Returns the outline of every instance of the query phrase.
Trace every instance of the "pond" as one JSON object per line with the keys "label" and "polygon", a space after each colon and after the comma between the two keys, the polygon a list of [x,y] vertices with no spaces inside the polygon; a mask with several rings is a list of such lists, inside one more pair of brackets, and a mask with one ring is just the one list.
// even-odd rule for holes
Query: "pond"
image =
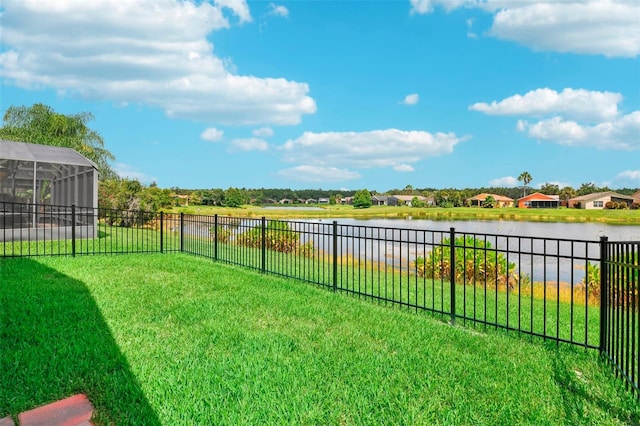
{"label": "pond", "polygon": [[[565,223],[502,221],[444,221],[397,219],[374,219],[324,218],[289,221],[291,229],[300,235],[300,243],[311,243],[320,252],[333,253],[335,247],[337,255],[384,263],[408,271],[415,260],[421,257],[426,258],[433,249],[441,244],[442,240],[449,237],[450,227],[455,228],[456,238],[469,234],[489,244],[492,249],[504,254],[516,267],[519,273],[525,273],[533,280],[545,282],[580,283],[587,269],[599,263],[600,237],[605,236],[611,241],[640,241],[640,225],[611,225],[600,223]],[[260,219],[241,219],[232,226],[234,236],[260,225]],[[208,236],[208,230],[199,225],[188,226],[185,232],[194,235],[203,234]],[[338,223],[337,240],[334,247],[331,224],[334,220]]]}
{"label": "pond", "polygon": [[343,218],[333,219],[315,219],[316,222],[332,223],[335,219],[339,224],[348,225],[428,230],[437,230],[448,231],[450,227],[454,227],[457,232],[462,232],[482,234],[498,234],[502,235],[570,239],[598,241],[601,236],[605,236],[611,241],[640,241],[640,216],[637,225],[615,225],[591,222],[583,223],[539,222],[507,221],[464,221],[460,220],[450,221],[438,221],[419,219],[415,220],[407,219],[372,219],[368,220]]}
{"label": "pond", "polygon": [[[511,263],[517,264],[518,273],[527,273],[532,279],[549,282],[554,281],[579,283],[584,276],[589,264],[596,264],[599,257],[599,238],[605,235],[609,241],[640,241],[640,225],[614,225],[599,223],[565,223],[502,221],[443,221],[399,219],[319,219],[308,221],[326,226],[335,221],[340,225],[338,255],[342,255],[346,248],[352,256],[364,257],[377,261],[410,265],[417,257],[426,257],[433,247],[449,236],[450,227],[455,228],[456,237],[466,234],[475,234],[476,238],[489,242],[493,248],[505,253]],[[324,240],[312,237],[306,237],[322,250],[331,251]],[[362,239],[359,227],[366,230]],[[354,234],[359,241],[353,245]],[[400,229],[416,231],[403,233]],[[378,232],[369,228],[382,228]]]}

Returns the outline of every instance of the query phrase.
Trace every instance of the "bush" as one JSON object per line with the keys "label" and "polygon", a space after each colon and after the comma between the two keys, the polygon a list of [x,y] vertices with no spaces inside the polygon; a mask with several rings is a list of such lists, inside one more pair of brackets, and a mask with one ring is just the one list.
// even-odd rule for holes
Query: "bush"
{"label": "bush", "polygon": [[426,202],[421,200],[416,196],[414,196],[411,203],[411,207],[419,208],[423,208],[426,207]]}
{"label": "bush", "polygon": [[[505,288],[512,289],[519,281],[529,283],[528,277],[521,277],[517,274],[515,264],[509,262],[503,254],[493,250],[490,243],[469,236],[456,238],[454,242],[455,248],[455,280],[459,283],[463,281],[467,284],[485,284],[494,288]],[[426,258],[418,257],[413,264],[419,276],[436,279],[451,279],[451,264],[450,239],[446,238],[442,242],[442,246],[435,247]]]}
{"label": "bush", "polygon": [[[217,236],[217,241],[221,243],[228,243],[230,240],[233,233],[232,228],[219,225],[216,227],[210,227],[209,232],[212,239],[215,239]],[[217,234],[216,232],[217,229]]]}
{"label": "bush", "polygon": [[[284,253],[295,253],[304,256],[310,257],[314,252],[313,242],[309,242],[304,244],[300,244],[300,235],[292,230],[287,222],[279,221],[268,221],[264,233],[264,244],[266,249]],[[262,225],[251,229],[238,236],[235,241],[239,245],[257,248],[262,248]]]}
{"label": "bush", "polygon": [[[612,290],[615,294],[611,301],[616,305],[629,307],[635,305],[636,310],[640,309],[640,302],[638,285],[632,286],[631,283],[638,283],[640,279],[640,271],[636,268],[631,272],[622,270],[618,267],[613,267],[609,272],[613,282],[617,282],[621,277],[626,283],[624,288],[619,286]],[[587,262],[587,271],[581,282],[587,289],[590,296],[595,300],[599,300],[601,296],[601,273],[599,264]],[[636,266],[639,264],[639,256],[638,252],[631,252],[616,256],[612,259],[613,263],[625,265]]]}

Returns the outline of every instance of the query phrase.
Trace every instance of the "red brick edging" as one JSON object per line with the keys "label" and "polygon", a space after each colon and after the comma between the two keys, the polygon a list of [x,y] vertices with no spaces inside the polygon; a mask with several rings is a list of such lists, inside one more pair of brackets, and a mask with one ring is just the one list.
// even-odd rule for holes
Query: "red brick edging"
{"label": "red brick edging", "polygon": [[[20,426],[87,426],[91,425],[90,419],[93,413],[93,406],[85,394],[78,394],[68,398],[18,414],[18,419]],[[14,422],[11,418],[7,417],[0,420],[0,426],[14,426]]]}

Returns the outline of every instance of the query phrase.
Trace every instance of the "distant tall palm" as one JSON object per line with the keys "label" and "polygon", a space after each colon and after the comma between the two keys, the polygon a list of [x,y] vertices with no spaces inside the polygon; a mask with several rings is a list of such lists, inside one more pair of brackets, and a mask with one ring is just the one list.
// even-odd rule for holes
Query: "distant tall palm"
{"label": "distant tall palm", "polygon": [[521,173],[517,179],[518,181],[522,181],[523,183],[523,197],[526,196],[526,189],[528,184],[533,180],[532,177],[528,171],[525,171]]}

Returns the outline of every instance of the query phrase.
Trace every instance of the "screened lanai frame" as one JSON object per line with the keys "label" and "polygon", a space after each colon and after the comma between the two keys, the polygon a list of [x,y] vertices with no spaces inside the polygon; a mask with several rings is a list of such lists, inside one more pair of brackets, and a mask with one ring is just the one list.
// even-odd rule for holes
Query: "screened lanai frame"
{"label": "screened lanai frame", "polygon": [[[96,214],[98,203],[98,172],[95,164],[74,150],[69,148],[0,140],[0,229],[12,228],[10,235],[5,232],[0,233],[0,241],[14,240],[24,233],[42,233],[43,238],[52,238],[52,234],[59,238],[70,238],[71,220],[71,208],[75,205],[76,232],[80,232],[80,237],[95,237],[97,229],[96,224]],[[57,227],[56,233],[45,232],[45,228]]]}

